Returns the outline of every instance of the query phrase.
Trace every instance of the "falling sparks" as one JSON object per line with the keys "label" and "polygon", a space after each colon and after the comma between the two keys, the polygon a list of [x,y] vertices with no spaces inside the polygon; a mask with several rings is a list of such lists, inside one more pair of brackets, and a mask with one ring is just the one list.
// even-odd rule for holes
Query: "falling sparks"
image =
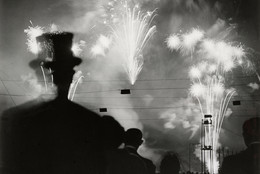
{"label": "falling sparks", "polygon": [[127,3],[123,3],[120,7],[120,9],[123,9],[116,18],[115,15],[111,18],[119,20],[114,20],[110,26],[113,32],[113,38],[114,42],[121,54],[120,56],[123,61],[123,66],[130,82],[133,85],[142,69],[143,65],[143,57],[142,52],[147,43],[156,31],[156,26],[150,27],[152,21],[154,17],[154,11],[150,12],[144,13],[140,11],[138,5],[134,6],[134,8],[130,8]]}
{"label": "falling sparks", "polygon": [[73,101],[78,85],[78,84],[82,83],[83,80],[82,80],[84,77],[82,71],[78,71],[74,74],[72,84],[71,82],[68,95],[68,99],[72,101]]}
{"label": "falling sparks", "polygon": [[[167,45],[170,50],[179,50],[183,55],[187,55],[187,53],[191,53],[191,58],[194,51],[196,54],[196,64],[191,67],[189,71],[189,76],[192,82],[192,84],[189,90],[190,94],[197,99],[203,119],[205,115],[210,115],[213,117],[207,120],[212,122],[212,129],[206,128],[204,137],[205,141],[205,146],[212,147],[212,155],[205,154],[206,159],[204,159],[207,164],[208,170],[211,173],[217,173],[219,164],[218,162],[216,149],[218,148],[219,142],[219,135],[224,118],[228,109],[228,105],[232,97],[236,93],[234,88],[229,89],[225,87],[225,73],[230,72],[235,68],[239,66],[249,68],[251,63],[247,58],[245,50],[241,44],[237,46],[222,40],[215,40],[206,38],[203,31],[196,29],[192,29],[192,31],[179,36],[175,34],[171,35],[167,40]],[[249,64],[246,67],[245,64]]]}

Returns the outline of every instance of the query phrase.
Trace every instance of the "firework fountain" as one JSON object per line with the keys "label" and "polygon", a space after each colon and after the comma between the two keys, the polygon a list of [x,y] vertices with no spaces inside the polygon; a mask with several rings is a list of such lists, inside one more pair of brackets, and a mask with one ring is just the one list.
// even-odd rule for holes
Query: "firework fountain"
{"label": "firework fountain", "polygon": [[156,26],[151,26],[151,22],[155,16],[155,11],[145,13],[141,11],[138,5],[135,5],[132,9],[129,4],[125,1],[121,1],[117,3],[114,1],[109,3],[109,4],[113,10],[108,11],[111,15],[108,16],[111,18],[110,22],[106,22],[112,30],[112,36],[114,45],[117,49],[120,55],[120,57],[123,61],[123,66],[130,82],[133,85],[142,69],[143,65],[143,57],[142,52],[145,47],[147,43],[156,31]]}
{"label": "firework fountain", "polygon": [[189,34],[173,34],[166,40],[168,48],[171,50],[179,50],[184,55],[192,54],[191,57],[194,57],[195,64],[189,69],[189,76],[192,82],[192,84],[189,90],[191,95],[197,100],[201,111],[202,119],[203,131],[201,139],[201,153],[202,162],[205,162],[207,167],[207,171],[211,173],[218,173],[219,163],[217,157],[217,149],[219,145],[219,137],[223,121],[227,111],[229,102],[236,91],[232,88],[227,88],[225,85],[225,74],[231,71],[238,66],[251,65],[247,59],[245,51],[241,44],[237,46],[231,43],[220,40],[209,39],[204,36],[204,32],[194,29]]}
{"label": "firework fountain", "polygon": [[[27,36],[27,41],[26,43],[28,47],[29,52],[30,52],[36,55],[40,54],[43,48],[42,47],[36,40],[36,38],[44,33],[48,32],[53,33],[61,32],[55,24],[51,24],[48,28],[38,26],[34,26],[30,20],[31,26],[24,30]],[[68,95],[68,99],[73,100],[75,95],[76,90],[79,83],[81,83],[84,76],[83,76],[81,71],[77,71],[74,76],[70,88]],[[86,44],[86,42],[82,40],[78,41],[80,42],[74,42],[72,46],[71,51],[72,51],[74,56],[80,56],[83,51],[83,48]],[[50,74],[51,78],[51,85],[53,88],[53,78],[51,68],[46,71],[41,62],[40,66],[43,76],[45,87],[45,92],[47,92],[49,88],[48,81],[47,83],[46,73]],[[42,62],[49,59],[51,62],[52,58],[51,49],[51,45],[46,45],[43,47],[47,47],[49,54],[45,56],[48,56],[43,58],[46,60],[42,60]]]}

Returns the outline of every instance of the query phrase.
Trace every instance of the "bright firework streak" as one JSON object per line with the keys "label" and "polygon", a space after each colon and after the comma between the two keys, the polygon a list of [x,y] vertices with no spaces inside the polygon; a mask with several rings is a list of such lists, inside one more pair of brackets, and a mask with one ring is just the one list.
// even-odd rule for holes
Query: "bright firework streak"
{"label": "bright firework streak", "polygon": [[[199,32],[191,37],[188,33],[181,37],[184,39],[181,43],[181,47],[170,47],[170,49],[179,49],[182,53],[187,50],[192,52],[195,47],[199,50],[194,50],[198,55],[201,59],[200,59],[198,64],[194,65],[190,68],[189,75],[192,81],[192,85],[190,89],[190,94],[197,99],[201,110],[202,118],[204,118],[204,115],[212,115],[212,119],[213,125],[212,129],[206,129],[205,137],[205,143],[213,147],[213,155],[206,154],[207,167],[210,173],[217,173],[219,164],[218,162],[216,149],[218,148],[218,144],[219,136],[221,128],[228,106],[230,100],[235,93],[235,89],[225,89],[225,81],[224,77],[225,73],[230,72],[238,66],[249,67],[243,65],[248,63],[245,51],[241,45],[237,46],[233,46],[232,44],[222,41],[218,41],[206,39],[202,39],[204,36],[201,34],[205,32]],[[169,36],[168,41],[171,40]]]}
{"label": "bright firework streak", "polygon": [[36,40],[36,37],[42,35],[44,32],[44,28],[39,26],[33,26],[33,25],[31,22],[32,26],[30,26],[26,29],[24,31],[27,35],[28,39],[27,37],[27,41],[26,43],[28,47],[28,50],[34,54],[38,54],[40,50],[40,48]]}
{"label": "bright firework streak", "polygon": [[126,72],[128,76],[129,82],[133,85],[142,69],[143,65],[143,58],[142,51],[150,39],[156,31],[156,26],[150,27],[152,21],[154,17],[154,11],[152,12],[142,13],[136,5],[134,8],[129,8],[127,4],[123,4],[123,11],[119,16],[118,23],[111,25],[113,31],[114,41],[120,52],[123,60],[123,65]]}
{"label": "bright firework streak", "polygon": [[85,77],[82,75],[82,71],[78,71],[74,74],[72,84],[71,82],[68,94],[68,99],[72,101],[73,101],[76,91],[78,84],[82,82],[82,79]]}

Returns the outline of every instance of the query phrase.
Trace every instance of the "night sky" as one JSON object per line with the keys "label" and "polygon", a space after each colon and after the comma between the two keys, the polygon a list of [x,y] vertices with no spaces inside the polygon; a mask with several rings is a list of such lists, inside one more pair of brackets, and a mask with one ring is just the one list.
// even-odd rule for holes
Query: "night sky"
{"label": "night sky", "polygon": [[[0,7],[0,94],[0,112],[10,107],[21,104],[32,99],[37,95],[39,84],[43,85],[41,76],[39,82],[34,81],[35,73],[27,64],[36,57],[27,51],[25,30],[30,24],[30,20],[34,25],[47,26],[55,22],[62,30],[73,32],[75,41],[86,40],[86,46],[82,55],[83,63],[78,69],[82,71],[85,77],[83,83],[79,85],[74,101],[99,113],[99,108],[108,108],[108,113],[115,117],[126,129],[130,127],[138,127],[143,130],[146,141],[145,146],[142,150],[143,154],[153,159],[156,164],[160,161],[160,154],[167,150],[178,152],[183,164],[183,170],[187,170],[189,143],[199,143],[200,131],[193,132],[194,127],[201,125],[201,119],[197,109],[196,101],[191,99],[188,90],[191,83],[188,77],[188,68],[192,63],[176,52],[167,49],[165,41],[170,34],[181,31],[186,32],[195,26],[209,33],[215,30],[217,31],[230,26],[235,26],[229,41],[242,42],[250,51],[250,58],[255,64],[256,72],[260,73],[259,53],[260,49],[260,4],[258,0],[145,0],[138,1],[142,10],[150,10],[157,9],[153,24],[157,26],[157,31],[144,50],[144,67],[137,80],[133,86],[129,84],[122,68],[116,62],[116,57],[109,59],[105,57],[92,57],[89,48],[94,44],[99,35],[108,33],[100,26],[103,11],[100,9],[109,1],[103,0],[47,0],[43,1],[37,0],[0,0]],[[255,83],[259,85],[260,81],[254,72],[238,69],[227,75],[227,86],[234,87],[238,93],[230,102],[229,107],[232,112],[224,121],[220,139],[221,145],[230,149],[239,150],[245,148],[241,134],[241,128],[243,121],[251,117],[259,116],[260,110],[259,89],[254,89],[248,86],[249,83]],[[175,115],[172,128],[166,128],[165,124],[169,115]],[[120,95],[120,89],[131,89],[131,95]],[[231,101],[241,101],[241,105],[234,106]],[[199,169],[194,165],[193,169]],[[196,160],[194,155],[194,164]]]}

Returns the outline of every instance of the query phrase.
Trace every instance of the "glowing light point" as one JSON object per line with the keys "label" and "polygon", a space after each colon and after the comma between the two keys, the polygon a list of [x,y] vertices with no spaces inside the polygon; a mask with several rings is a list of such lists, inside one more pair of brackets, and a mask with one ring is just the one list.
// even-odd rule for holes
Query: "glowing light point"
{"label": "glowing light point", "polygon": [[176,35],[174,34],[172,35],[166,39],[167,46],[171,51],[174,50],[178,50],[179,49],[181,45],[181,41],[179,37]]}
{"label": "glowing light point", "polygon": [[201,73],[201,72],[198,67],[194,67],[194,66],[190,69],[189,74],[190,78],[192,79],[196,78],[200,78],[202,74]]}
{"label": "glowing light point", "polygon": [[237,46],[239,47],[233,47],[233,55],[237,58],[239,59],[245,56],[245,52],[243,47],[241,46]]}
{"label": "glowing light point", "polygon": [[190,91],[191,95],[195,97],[200,97],[204,95],[205,95],[206,89],[206,88],[203,84],[197,83],[195,83],[191,86]]}

